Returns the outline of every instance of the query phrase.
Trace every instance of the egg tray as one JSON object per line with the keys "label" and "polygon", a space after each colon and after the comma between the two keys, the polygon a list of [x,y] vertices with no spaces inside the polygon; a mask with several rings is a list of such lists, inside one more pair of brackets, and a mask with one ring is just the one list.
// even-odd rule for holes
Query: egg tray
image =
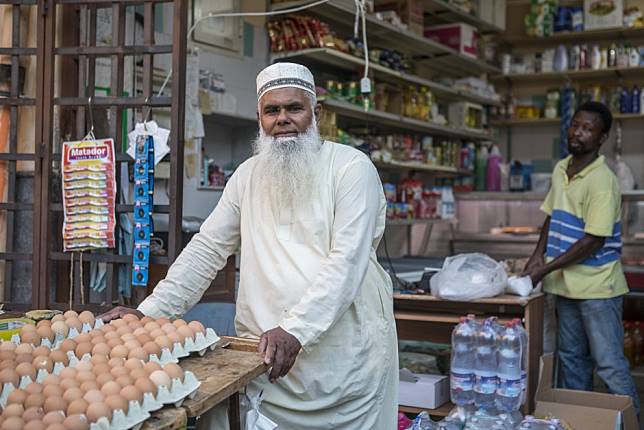
{"label": "egg tray", "polygon": [[[73,327],[70,328],[67,336],[62,336],[60,333],[56,334],[53,342],[46,338],[41,339],[40,345],[34,345],[35,347],[42,346],[46,346],[52,350],[55,350],[59,348],[61,343],[66,339],[72,339],[82,333],[86,333],[94,329],[102,328],[105,325],[101,319],[96,319],[93,327],[84,322],[80,333]],[[11,342],[17,345],[21,344],[21,340],[19,334],[14,334],[11,338]]]}
{"label": "egg tray", "polygon": [[213,350],[216,348],[217,344],[220,340],[220,338],[215,332],[212,328],[206,328],[206,333],[197,332],[194,340],[189,338],[186,339],[183,346],[184,350],[189,354],[195,352],[202,356],[206,353],[208,349]]}

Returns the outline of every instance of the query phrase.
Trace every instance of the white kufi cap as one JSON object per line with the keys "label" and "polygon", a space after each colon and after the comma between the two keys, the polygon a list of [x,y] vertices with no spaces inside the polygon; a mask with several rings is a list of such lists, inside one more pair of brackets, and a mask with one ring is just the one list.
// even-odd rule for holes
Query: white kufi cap
{"label": "white kufi cap", "polygon": [[256,79],[258,100],[267,92],[274,89],[289,87],[299,88],[308,92],[315,96],[315,84],[313,76],[308,68],[300,64],[284,62],[278,62],[263,69],[258,75]]}

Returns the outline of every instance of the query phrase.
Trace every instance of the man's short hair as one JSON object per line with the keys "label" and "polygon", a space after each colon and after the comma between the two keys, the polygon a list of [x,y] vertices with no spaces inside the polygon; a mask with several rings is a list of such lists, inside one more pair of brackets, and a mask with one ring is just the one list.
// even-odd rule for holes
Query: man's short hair
{"label": "man's short hair", "polygon": [[609,108],[605,104],[598,102],[593,101],[589,101],[584,103],[577,108],[574,115],[582,111],[595,113],[600,116],[602,123],[602,134],[609,134],[612,124],[613,118]]}

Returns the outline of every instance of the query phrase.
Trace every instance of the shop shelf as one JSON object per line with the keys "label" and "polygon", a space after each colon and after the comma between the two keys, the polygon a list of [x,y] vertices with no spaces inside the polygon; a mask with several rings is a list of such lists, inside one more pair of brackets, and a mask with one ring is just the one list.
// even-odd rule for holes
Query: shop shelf
{"label": "shop shelf", "polygon": [[638,38],[644,38],[644,28],[627,28],[620,27],[616,28],[589,30],[578,32],[559,32],[547,37],[533,37],[525,36],[504,38],[504,43],[514,46],[539,46],[572,43],[587,43],[591,41],[608,40],[620,40]]}
{"label": "shop shelf", "polygon": [[560,82],[566,82],[574,80],[597,79],[616,79],[628,77],[640,77],[644,76],[644,67],[628,67],[624,68],[611,68],[596,70],[589,69],[573,71],[535,73],[500,75],[491,76],[490,80],[496,82],[527,83]]}
{"label": "shop shelf", "polygon": [[[547,194],[528,191],[526,192],[497,192],[475,191],[473,192],[459,192],[455,193],[455,198],[459,200],[484,200],[488,201],[495,200],[544,200]],[[636,190],[632,191],[627,191],[622,193],[622,200],[627,201],[640,201],[644,200],[644,190]]]}
{"label": "shop shelf", "polygon": [[411,130],[435,135],[452,137],[456,138],[474,140],[486,140],[490,138],[487,133],[460,129],[405,117],[387,112],[372,110],[365,112],[362,107],[340,100],[328,99],[323,102],[324,106],[335,112],[341,116],[361,120],[368,120],[377,121],[377,125],[400,130]]}
{"label": "shop shelf", "polygon": [[387,220],[386,223],[387,226],[407,226],[419,224],[421,225],[448,224],[453,224],[457,223],[457,219],[394,219],[392,220]]}
{"label": "shop shelf", "polygon": [[496,33],[503,32],[503,29],[487,21],[483,20],[456,7],[443,0],[424,0],[424,5],[425,13],[429,19],[433,19],[451,23],[457,23],[464,22],[476,27],[483,33]]}
{"label": "shop shelf", "polygon": [[444,417],[448,415],[455,405],[450,402],[448,402],[438,408],[434,409],[419,408],[399,405],[398,409],[400,412],[417,415],[424,411],[425,411],[431,416],[437,416]]}
{"label": "shop shelf", "polygon": [[[457,90],[437,82],[406,73],[393,70],[374,62],[370,62],[369,67],[374,74],[376,82],[385,82],[396,83],[405,82],[428,87],[437,97],[449,101],[455,101],[466,100],[487,105],[500,106],[500,101],[484,97],[465,91]],[[335,67],[351,71],[361,71],[365,64],[365,59],[330,48],[313,48],[302,50],[271,54],[271,62],[286,61],[294,61],[312,66],[323,65]]]}
{"label": "shop shelf", "polygon": [[[451,76],[469,76],[484,73],[500,73],[499,68],[480,60],[472,58],[442,44],[409,31],[404,30],[378,19],[373,14],[368,14],[366,18],[368,40],[369,46],[373,48],[378,47],[392,49],[417,57],[421,56],[426,60],[422,61],[425,66],[432,70]],[[306,10],[300,13],[316,16],[332,24],[332,29],[336,31],[343,29],[346,35],[353,34],[355,15],[355,3],[350,0],[332,0],[328,2]],[[271,10],[275,11],[308,4],[309,0],[277,3],[271,6]]]}
{"label": "shop shelf", "polygon": [[400,170],[414,170],[433,173],[437,176],[448,176],[448,177],[464,175],[473,175],[472,171],[448,166],[442,166],[430,165],[417,162],[412,162],[392,161],[388,162],[374,161],[374,163],[379,169]]}
{"label": "shop shelf", "polygon": [[[560,118],[538,118],[536,119],[510,119],[494,120],[490,120],[490,124],[496,126],[530,125],[560,124]],[[635,114],[631,113],[614,113],[612,117],[616,120],[623,120],[644,119],[644,114],[639,113]]]}

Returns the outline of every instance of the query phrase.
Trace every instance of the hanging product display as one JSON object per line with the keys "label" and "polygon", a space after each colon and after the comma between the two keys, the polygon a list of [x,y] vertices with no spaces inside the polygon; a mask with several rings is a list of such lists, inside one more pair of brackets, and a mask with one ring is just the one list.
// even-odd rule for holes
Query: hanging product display
{"label": "hanging product display", "polygon": [[136,138],[134,176],[135,183],[134,188],[134,238],[132,286],[147,286],[149,274],[150,250],[150,241],[154,231],[152,213],[153,203],[155,152],[153,136],[148,134],[139,134]]}
{"label": "hanging product display", "polygon": [[65,252],[107,248],[113,248],[115,244],[114,232],[115,220],[115,197],[116,193],[114,143],[112,139],[104,139],[98,140],[88,137],[81,141],[64,142],[62,156],[64,221],[63,226],[63,243]]}

